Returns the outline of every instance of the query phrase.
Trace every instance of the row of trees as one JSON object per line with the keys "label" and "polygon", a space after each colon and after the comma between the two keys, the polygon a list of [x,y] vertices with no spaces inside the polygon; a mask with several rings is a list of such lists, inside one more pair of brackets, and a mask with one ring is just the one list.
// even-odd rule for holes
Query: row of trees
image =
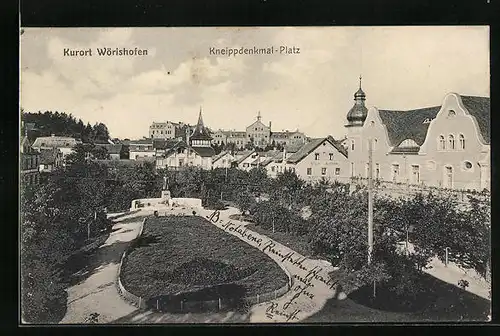
{"label": "row of trees", "polygon": [[104,143],[110,138],[108,129],[106,125],[102,123],[97,123],[93,126],[88,123],[85,125],[81,119],[77,119],[70,114],[49,111],[33,113],[21,110],[21,120],[25,123],[20,133],[25,134],[25,125],[30,123],[35,124],[35,129],[27,133],[31,140],[37,137],[49,136],[53,134],[60,136],[65,136],[78,138],[87,143],[93,142]]}
{"label": "row of trees", "polygon": [[[366,188],[360,186],[354,189],[347,184],[333,183],[322,180],[315,184],[307,184],[291,172],[282,173],[275,179],[268,178],[264,170],[256,168],[246,172],[234,168],[206,171],[193,169],[179,172],[166,171],[161,173],[169,176],[171,190],[174,196],[200,197],[208,204],[213,204],[222,199],[233,202],[241,211],[250,215],[256,223],[264,228],[308,237],[312,250],[341,268],[336,275],[345,286],[359,286],[374,281],[390,281],[395,292],[418,295],[414,282],[420,271],[435,256],[445,261],[445,249],[449,249],[449,261],[453,261],[462,267],[475,269],[479,274],[486,275],[490,248],[490,206],[474,198],[470,199],[468,209],[458,205],[452,196],[433,193],[418,194],[414,197],[395,199],[376,196],[374,203],[374,251],[372,264],[367,266],[367,225],[368,209]],[[401,253],[401,243],[406,241],[408,237],[415,249],[410,253]],[[311,216],[305,220],[302,215],[305,207],[310,208]]]}
{"label": "row of trees", "polygon": [[66,168],[60,171],[56,171],[47,177],[42,184],[35,187],[21,185],[21,265],[22,305],[23,319],[28,322],[37,323],[58,322],[66,304],[65,290],[69,284],[65,276],[68,258],[98,236],[110,232],[111,222],[106,219],[104,208],[119,211],[129,209],[132,199],[155,196],[161,187],[158,176],[154,170],[154,164],[146,163],[131,167],[121,166],[119,162],[108,165],[87,159],[90,153],[96,154],[94,145],[83,145],[77,147],[74,153],[68,155]]}

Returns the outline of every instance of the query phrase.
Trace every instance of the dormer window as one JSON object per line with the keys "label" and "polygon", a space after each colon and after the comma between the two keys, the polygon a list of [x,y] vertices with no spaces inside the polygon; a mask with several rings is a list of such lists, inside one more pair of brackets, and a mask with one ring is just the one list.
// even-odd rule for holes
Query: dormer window
{"label": "dormer window", "polygon": [[427,124],[431,123],[432,119],[430,118],[426,118],[423,122],[423,124]]}
{"label": "dormer window", "polygon": [[407,147],[405,148],[412,147],[418,147],[417,143],[414,140],[410,139],[406,139],[400,143],[399,147]]}

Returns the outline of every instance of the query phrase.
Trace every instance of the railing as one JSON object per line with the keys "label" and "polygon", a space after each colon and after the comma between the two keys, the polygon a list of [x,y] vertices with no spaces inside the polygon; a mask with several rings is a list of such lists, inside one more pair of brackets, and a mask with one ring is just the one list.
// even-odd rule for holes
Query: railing
{"label": "railing", "polygon": [[166,295],[155,299],[146,299],[132,293],[126,289],[121,280],[121,269],[124,261],[129,252],[134,248],[136,243],[143,232],[146,219],[145,218],[142,223],[138,234],[131,246],[123,253],[118,269],[117,285],[119,293],[124,299],[140,309],[145,309],[149,308],[162,312],[189,312],[209,310],[215,310],[219,311],[233,306],[235,300],[250,305],[257,304],[276,299],[282,296],[292,288],[293,282],[291,275],[282,265],[278,264],[284,271],[288,278],[287,283],[283,286],[270,292],[241,298],[224,298],[220,297],[216,300],[196,301],[189,301],[182,298],[191,293],[183,293],[176,295]]}

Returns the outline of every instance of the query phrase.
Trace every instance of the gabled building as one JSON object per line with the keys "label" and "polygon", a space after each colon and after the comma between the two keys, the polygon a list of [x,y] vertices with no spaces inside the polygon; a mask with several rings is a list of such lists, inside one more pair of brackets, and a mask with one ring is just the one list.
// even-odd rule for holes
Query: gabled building
{"label": "gabled building", "polygon": [[252,168],[251,164],[256,160],[259,155],[255,150],[247,150],[249,151],[242,152],[239,158],[237,159],[236,164],[238,168],[244,170],[248,171]]}
{"label": "gabled building", "polygon": [[53,134],[49,137],[37,137],[32,146],[34,149],[38,151],[46,149],[58,149],[62,154],[64,159],[68,154],[72,153],[75,146],[82,143],[82,141],[71,137],[57,136]]}
{"label": "gabled building", "polygon": [[149,138],[144,138],[146,139],[132,140],[130,141],[128,146],[129,148],[129,159],[134,160],[139,160],[147,158],[155,158],[155,150],[153,147],[153,139]]}
{"label": "gabled building", "polygon": [[39,168],[39,172],[42,173],[44,172],[49,173],[62,167],[64,162],[62,152],[56,148],[50,149],[43,149],[40,151]]}
{"label": "gabled building", "polygon": [[261,122],[261,115],[259,111],[258,113],[257,120],[246,128],[246,134],[248,141],[252,141],[255,146],[263,147],[267,146],[270,142],[271,128],[271,124],[267,126]]}
{"label": "gabled building", "polygon": [[156,164],[157,168],[179,168],[192,166],[196,166],[205,169],[212,169],[212,157],[216,154],[211,145],[212,138],[204,125],[202,117],[202,112],[200,108],[198,122],[191,135],[188,127],[186,129],[188,133],[186,136],[188,140],[186,141],[180,138],[169,140],[155,140],[154,146],[156,158]]}
{"label": "gabled building", "polygon": [[126,159],[128,158],[128,154],[127,147],[122,144],[111,144],[107,143],[109,144],[96,144],[96,147],[106,149],[107,152],[110,158],[110,159],[115,160]]}
{"label": "gabled building", "polygon": [[365,95],[361,88],[355,93],[355,104],[347,116],[348,146],[350,173],[351,177],[368,178],[368,149],[370,142],[372,149],[373,177],[384,181],[414,185],[466,190],[477,190],[490,189],[490,98],[460,95],[456,93],[448,93],[440,105],[412,110],[401,111],[380,109],[373,107],[368,110],[364,105]]}
{"label": "gabled building", "polygon": [[224,151],[219,154],[213,157],[212,162],[212,168],[231,168],[234,161],[235,163],[236,159],[229,151]]}
{"label": "gabled building", "polygon": [[324,138],[311,139],[311,141],[304,145],[296,152],[286,159],[286,169],[292,170],[301,178],[308,182],[314,182],[323,179],[331,181],[349,182],[348,167],[348,155],[344,148],[331,136]]}
{"label": "gabled building", "polygon": [[39,152],[32,148],[32,145],[29,140],[27,136],[21,136],[20,141],[20,182],[25,185],[37,185],[39,182],[39,171],[38,167],[39,161]]}

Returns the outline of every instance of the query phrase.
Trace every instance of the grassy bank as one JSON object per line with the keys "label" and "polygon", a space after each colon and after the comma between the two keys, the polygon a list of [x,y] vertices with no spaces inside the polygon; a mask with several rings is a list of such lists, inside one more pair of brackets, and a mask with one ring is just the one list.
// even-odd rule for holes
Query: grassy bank
{"label": "grassy bank", "polygon": [[280,288],[287,283],[287,277],[283,270],[271,259],[262,252],[231,235],[216,227],[205,219],[197,216],[170,216],[148,219],[145,224],[143,234],[136,246],[126,258],[122,267],[122,280],[125,287],[135,294],[145,298],[149,298],[157,296],[198,291],[223,285],[235,285],[245,288],[245,296],[260,294]]}

